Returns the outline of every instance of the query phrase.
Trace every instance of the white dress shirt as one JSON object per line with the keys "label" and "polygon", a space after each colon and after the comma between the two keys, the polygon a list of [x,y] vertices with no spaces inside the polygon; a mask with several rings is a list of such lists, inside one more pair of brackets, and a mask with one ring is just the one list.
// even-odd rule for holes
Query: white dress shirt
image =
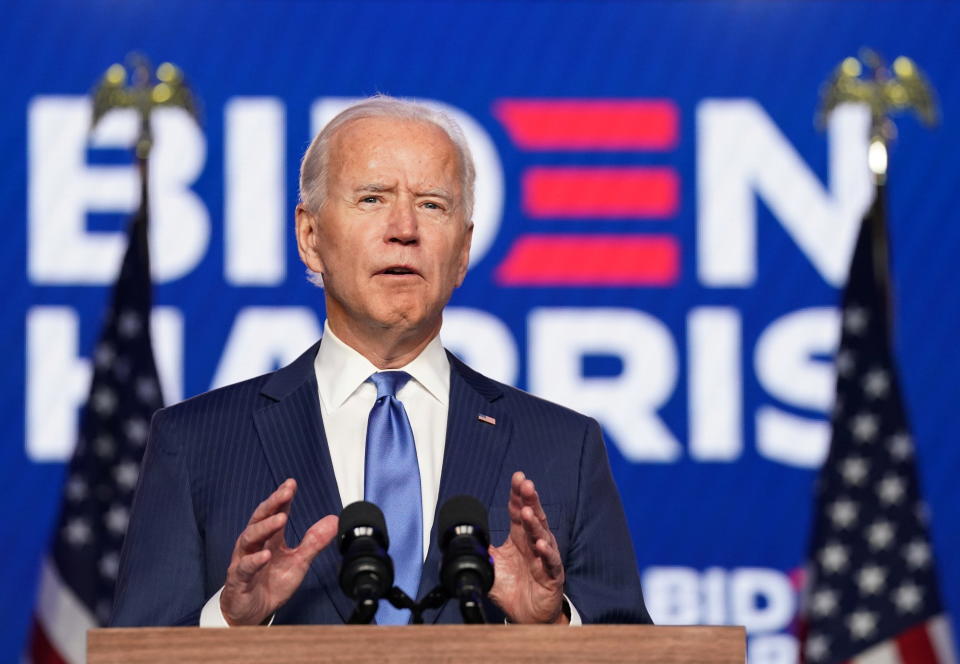
{"label": "white dress shirt", "polygon": [[[322,342],[314,362],[322,420],[342,506],[364,499],[364,478],[366,435],[369,414],[376,400],[377,390],[367,379],[380,370],[358,352],[341,341],[325,322]],[[396,394],[406,410],[413,432],[420,474],[423,526],[423,557],[426,558],[440,484],[445,444],[450,388],[450,364],[438,335],[427,346],[412,362],[395,370],[405,371],[413,377]],[[204,606],[199,621],[201,627],[229,627],[220,610],[220,589]],[[570,602],[572,625],[580,624],[580,617]]]}
{"label": "white dress shirt", "polygon": [[[369,414],[376,400],[377,388],[366,379],[379,370],[368,360],[337,338],[325,323],[324,336],[315,363],[322,419],[338,488],[343,506],[364,499],[364,477],[366,434]],[[445,442],[450,386],[450,364],[438,336],[410,363],[396,370],[408,372],[412,378],[397,393],[398,400],[403,403],[413,432],[420,475],[423,523],[423,556],[425,560],[429,547],[429,538],[438,496]]]}

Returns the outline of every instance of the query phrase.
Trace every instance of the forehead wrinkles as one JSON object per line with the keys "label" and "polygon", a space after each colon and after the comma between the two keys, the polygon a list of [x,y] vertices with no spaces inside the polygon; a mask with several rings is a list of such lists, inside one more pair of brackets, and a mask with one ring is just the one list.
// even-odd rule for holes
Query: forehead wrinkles
{"label": "forehead wrinkles", "polygon": [[430,123],[408,120],[375,117],[355,119],[342,127],[334,135],[329,153],[331,161],[330,175],[351,188],[364,184],[377,184],[395,186],[397,173],[414,179],[401,183],[416,191],[445,190],[458,199],[462,197],[462,167],[456,147],[444,132]]}

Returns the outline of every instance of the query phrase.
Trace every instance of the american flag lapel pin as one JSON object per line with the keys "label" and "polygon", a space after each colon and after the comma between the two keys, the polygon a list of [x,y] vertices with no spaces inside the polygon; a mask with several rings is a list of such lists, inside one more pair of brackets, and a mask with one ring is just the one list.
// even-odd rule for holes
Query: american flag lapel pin
{"label": "american flag lapel pin", "polygon": [[496,425],[496,420],[494,417],[484,414],[480,413],[476,418],[480,421],[486,423],[490,425]]}

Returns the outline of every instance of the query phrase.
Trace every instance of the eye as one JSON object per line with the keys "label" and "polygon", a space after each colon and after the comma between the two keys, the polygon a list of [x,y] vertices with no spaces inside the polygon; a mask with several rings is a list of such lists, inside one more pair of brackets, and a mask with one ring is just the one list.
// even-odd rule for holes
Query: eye
{"label": "eye", "polygon": [[430,200],[422,202],[424,203],[421,205],[427,209],[434,210],[444,210],[443,206],[435,201],[428,201]]}
{"label": "eye", "polygon": [[359,202],[362,203],[374,204],[380,202],[380,197],[375,195],[368,195],[362,197]]}

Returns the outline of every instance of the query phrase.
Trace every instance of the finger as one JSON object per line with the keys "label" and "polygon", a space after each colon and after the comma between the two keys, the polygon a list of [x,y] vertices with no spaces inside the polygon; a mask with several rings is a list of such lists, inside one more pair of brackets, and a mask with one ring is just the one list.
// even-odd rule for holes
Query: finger
{"label": "finger", "polygon": [[527,481],[524,473],[518,471],[513,474],[511,481],[511,489],[508,501],[508,513],[512,522],[519,524],[521,520],[521,511],[526,502],[524,496],[524,486]]}
{"label": "finger", "polygon": [[550,577],[555,579],[563,577],[563,566],[561,557],[558,549],[555,544],[555,541],[541,539],[536,542],[534,550],[543,562],[545,571]]}
{"label": "finger", "polygon": [[298,558],[305,564],[309,564],[334,538],[337,534],[339,521],[338,517],[334,515],[329,515],[314,523],[306,532],[299,545],[294,551]]}
{"label": "finger", "polygon": [[509,505],[519,510],[524,506],[528,505],[533,508],[538,517],[545,522],[547,517],[543,511],[536,487],[533,481],[525,477],[524,473],[518,471],[511,477],[511,491]]}
{"label": "finger", "polygon": [[508,512],[511,522],[510,532],[508,538],[528,557],[532,555],[532,550],[537,539],[550,536],[545,517],[534,484],[522,472],[518,471],[511,477],[511,491],[508,503]]}
{"label": "finger", "polygon": [[549,528],[547,518],[534,483],[531,479],[526,479],[519,483],[518,493],[523,506],[529,506],[533,511],[537,519],[540,521],[544,528]]}
{"label": "finger", "polygon": [[261,550],[241,557],[235,568],[237,580],[245,585],[250,583],[254,577],[269,561],[272,555],[269,550]]}
{"label": "finger", "polygon": [[236,552],[240,555],[245,555],[261,550],[269,539],[278,533],[282,533],[288,518],[286,513],[281,512],[268,517],[251,525],[247,526],[237,539]]}
{"label": "finger", "polygon": [[537,541],[541,539],[552,539],[552,533],[542,519],[538,518],[536,512],[529,506],[525,506],[521,512],[523,529],[531,549],[535,547]]}
{"label": "finger", "polygon": [[280,511],[289,511],[289,507],[296,492],[297,487],[296,480],[288,478],[269,496],[260,503],[254,511],[247,525],[249,525],[262,520]]}

